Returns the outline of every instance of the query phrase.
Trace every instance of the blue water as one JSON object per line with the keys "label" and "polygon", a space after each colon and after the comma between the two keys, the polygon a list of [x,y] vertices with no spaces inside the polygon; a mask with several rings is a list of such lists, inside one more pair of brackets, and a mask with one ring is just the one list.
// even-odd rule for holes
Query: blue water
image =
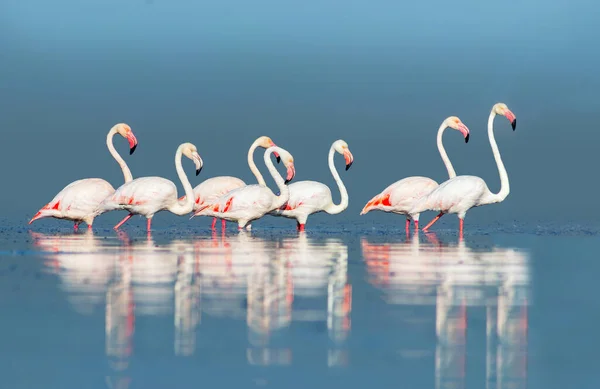
{"label": "blue water", "polygon": [[438,228],[433,233],[405,236],[402,225],[349,224],[336,227],[317,223],[304,234],[264,222],[251,232],[210,233],[206,226],[157,230],[149,236],[140,228],[131,227],[120,233],[104,230],[73,233],[69,223],[54,222],[45,228],[2,228],[0,262],[1,358],[1,388],[231,388],[254,387],[293,388],[320,387],[481,388],[598,388],[600,378],[597,372],[600,308],[594,287],[600,264],[597,259],[599,226],[561,225],[470,226],[461,242],[453,228]]}

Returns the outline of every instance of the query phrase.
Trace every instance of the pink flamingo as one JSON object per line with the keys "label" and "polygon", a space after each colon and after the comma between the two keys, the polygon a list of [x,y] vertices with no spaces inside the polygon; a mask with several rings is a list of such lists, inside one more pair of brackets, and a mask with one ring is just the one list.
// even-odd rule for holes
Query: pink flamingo
{"label": "pink flamingo", "polygon": [[126,183],[117,189],[113,195],[105,199],[100,205],[98,211],[100,213],[121,209],[129,211],[129,215],[113,228],[117,229],[135,214],[144,215],[147,219],[147,231],[150,232],[152,218],[159,211],[167,210],[177,215],[184,215],[193,211],[193,189],[183,169],[181,161],[183,155],[195,162],[197,176],[201,171],[203,162],[194,145],[190,143],[183,143],[177,148],[175,159],[176,171],[186,193],[186,200],[182,202],[177,199],[177,188],[173,182],[161,177],[141,177]]}
{"label": "pink flamingo", "polygon": [[[103,179],[97,178],[87,178],[78,180],[71,183],[64,188],[47,204],[38,211],[29,222],[30,224],[39,219],[50,217],[74,221],[74,229],[78,230],[79,224],[85,222],[91,230],[94,219],[97,215],[95,211],[98,206],[104,199],[113,194],[115,190],[112,185]],[[108,133],[106,143],[110,153],[120,166],[122,170],[126,183],[132,181],[132,175],[127,165],[114,147],[113,142],[113,137],[117,133],[128,140],[130,148],[130,156],[135,150],[138,143],[136,137],[128,124],[120,123],[112,127]]]}
{"label": "pink flamingo", "polygon": [[[260,218],[269,212],[282,206],[289,198],[289,190],[287,183],[291,181],[295,175],[294,163],[292,155],[285,150],[276,146],[268,148],[265,152],[264,157],[265,163],[270,173],[274,179],[281,193],[276,196],[267,186],[261,185],[249,185],[235,189],[216,199],[211,203],[206,204],[197,210],[192,217],[201,215],[216,217],[230,221],[237,221],[239,231],[245,227],[250,230],[251,226],[249,223]],[[287,169],[287,178],[285,181],[278,172],[269,156],[275,152],[279,153],[280,157]]]}
{"label": "pink flamingo", "polygon": [[470,208],[488,204],[500,203],[508,196],[510,189],[507,172],[502,161],[494,135],[493,123],[496,115],[504,115],[511,124],[513,132],[516,128],[516,117],[504,103],[498,103],[493,106],[488,119],[488,137],[498,169],[501,183],[500,193],[495,194],[491,192],[482,178],[475,176],[457,176],[450,179],[440,185],[426,196],[416,202],[410,212],[415,213],[422,212],[426,210],[433,210],[441,212],[422,230],[427,231],[440,217],[447,213],[454,213],[458,215],[459,221],[459,232],[461,240],[463,236],[463,226],[466,213]]}
{"label": "pink flamingo", "polygon": [[347,144],[344,140],[336,140],[331,146],[329,152],[328,161],[329,168],[334,179],[338,186],[341,196],[340,204],[334,204],[333,201],[331,191],[327,186],[319,182],[313,181],[300,181],[289,185],[289,200],[278,209],[269,213],[274,216],[281,216],[296,219],[297,223],[297,227],[299,231],[304,231],[306,222],[309,215],[323,211],[329,214],[338,214],[344,211],[348,206],[348,193],[334,165],[334,156],[335,152],[343,155],[346,163],[346,170],[348,170],[353,162],[353,156],[350,151]]}
{"label": "pink flamingo", "polygon": [[[386,212],[390,212],[407,216],[406,221],[406,232],[409,233],[410,219],[414,221],[415,228],[417,231],[420,213],[410,211],[415,202],[438,187],[438,183],[430,178],[418,176],[413,176],[402,179],[390,185],[367,203],[360,214],[363,215],[373,210],[380,210]],[[439,128],[437,135],[437,146],[450,178],[456,177],[456,173],[444,148],[442,141],[442,135],[447,127],[460,131],[463,135],[466,143],[469,141],[470,131],[461,121],[457,116],[450,116],[444,120]]]}
{"label": "pink flamingo", "polygon": [[[219,197],[234,189],[246,186],[245,182],[239,178],[228,176],[220,176],[207,179],[198,185],[193,189],[195,198],[194,211],[202,207],[206,204],[211,203]],[[265,149],[276,146],[272,139],[266,136],[261,136],[255,140],[249,149],[247,159],[251,171],[256,178],[259,185],[266,186],[265,180],[254,162],[253,155],[256,148],[261,147]],[[211,228],[215,229],[217,218],[214,216]],[[275,152],[273,153],[279,163],[280,156]],[[226,220],[222,219],[222,228],[225,229]],[[182,201],[186,199],[184,195],[178,200]]]}

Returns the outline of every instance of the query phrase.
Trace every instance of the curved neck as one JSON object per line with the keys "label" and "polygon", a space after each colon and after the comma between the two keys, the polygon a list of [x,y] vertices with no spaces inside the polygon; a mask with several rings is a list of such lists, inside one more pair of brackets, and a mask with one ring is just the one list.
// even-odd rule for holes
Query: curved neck
{"label": "curved neck", "polygon": [[182,145],[177,150],[175,157],[175,162],[177,174],[183,186],[185,193],[185,197],[182,201],[176,200],[175,203],[168,208],[169,211],[177,215],[184,215],[192,212],[194,204],[194,197],[193,189],[183,169],[181,161],[182,157]]}
{"label": "curved neck", "polygon": [[264,160],[266,165],[276,184],[280,191],[279,195],[275,196],[276,200],[272,205],[272,209],[276,209],[284,205],[289,199],[289,189],[284,180],[280,174],[275,167],[271,159],[271,154],[276,151],[277,147],[271,148],[265,152],[264,156]]}
{"label": "curved neck", "polygon": [[449,176],[450,179],[456,177],[456,174],[452,164],[447,154],[443,145],[442,137],[444,132],[447,127],[444,122],[439,128],[437,135],[437,146],[440,154]]}
{"label": "curved neck", "polygon": [[507,172],[505,168],[502,160],[500,154],[494,135],[493,124],[496,114],[492,109],[488,121],[488,135],[490,143],[496,163],[498,168],[501,184],[500,191],[496,194],[490,194],[489,198],[487,199],[486,203],[495,203],[503,201],[507,197],[510,192],[510,187]]}
{"label": "curved neck", "polygon": [[247,158],[250,169],[256,178],[259,185],[264,186],[266,186],[266,183],[262,175],[255,164],[253,156],[254,152],[258,146],[259,140],[258,142],[258,138],[251,146],[248,152],[248,154]]}
{"label": "curved neck", "polygon": [[334,158],[335,150],[332,144],[329,153],[328,160],[328,164],[333,177],[338,186],[341,196],[341,202],[337,205],[332,203],[325,211],[330,214],[336,214],[340,213],[345,210],[348,206],[349,199],[348,194],[346,188],[341,179],[335,167],[334,162]]}
{"label": "curved neck", "polygon": [[122,158],[115,148],[113,144],[113,138],[117,131],[113,128],[109,132],[107,136],[106,143],[110,153],[117,162],[121,168],[125,179],[125,183],[132,181],[133,179],[131,172],[126,163]]}

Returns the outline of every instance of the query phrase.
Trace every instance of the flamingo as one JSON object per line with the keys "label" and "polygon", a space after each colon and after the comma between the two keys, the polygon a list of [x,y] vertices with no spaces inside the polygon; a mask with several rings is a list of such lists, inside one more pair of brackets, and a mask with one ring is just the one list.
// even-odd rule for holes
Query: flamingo
{"label": "flamingo", "polygon": [[[91,230],[94,219],[97,215],[94,211],[103,200],[112,194],[115,190],[112,185],[103,179],[97,178],[88,178],[75,181],[71,183],[64,188],[47,204],[38,211],[29,222],[28,225],[32,223],[36,220],[49,217],[74,221],[74,229],[78,230],[79,224],[85,222]],[[117,133],[128,140],[130,148],[130,156],[135,150],[138,143],[136,137],[128,124],[120,123],[113,126],[107,134],[106,143],[109,151],[120,166],[124,175],[125,183],[132,181],[133,177],[126,163],[115,149],[113,143],[113,137]]]}
{"label": "flamingo", "polygon": [[[245,182],[239,178],[228,176],[219,176],[207,179],[198,185],[193,189],[195,198],[194,211],[206,204],[213,201],[217,198],[234,189],[246,186]],[[254,162],[253,155],[257,147],[261,147],[265,149],[276,145],[271,138],[266,136],[261,136],[255,140],[249,149],[247,158],[250,169],[256,178],[259,185],[266,186],[265,180]],[[215,229],[217,218],[214,216],[211,228]],[[273,153],[279,163],[280,156],[275,152]],[[222,219],[222,226],[224,230],[226,219]],[[184,195],[178,200],[182,201],[186,199]]]}
{"label": "flamingo", "polygon": [[[418,230],[419,213],[410,211],[416,201],[433,190],[438,187],[438,183],[430,178],[418,176],[413,176],[402,179],[390,185],[366,204],[360,214],[363,215],[373,210],[380,210],[386,212],[390,212],[407,216],[406,221],[406,232],[409,234],[410,220],[414,220],[415,230]],[[456,177],[456,173],[444,148],[442,141],[442,136],[446,128],[451,128],[461,132],[463,135],[466,143],[468,143],[470,135],[469,129],[464,125],[458,117],[454,116],[450,116],[443,121],[438,130],[437,137],[437,146],[442,159],[450,178]]]}
{"label": "flamingo", "polygon": [[[255,184],[242,187],[233,190],[205,205],[197,210],[192,217],[201,215],[217,217],[226,220],[238,222],[238,229],[241,230],[246,226],[250,229],[249,223],[260,218],[269,212],[282,206],[289,198],[289,189],[287,185],[293,178],[295,174],[293,159],[292,155],[285,150],[276,146],[268,148],[265,152],[264,159],[268,169],[280,190],[280,194],[276,196],[267,186]],[[279,153],[287,169],[287,177],[285,181],[278,172],[269,156],[275,152]]]}
{"label": "flamingo", "polygon": [[347,171],[353,163],[353,156],[350,151],[347,144],[344,140],[336,140],[331,146],[329,151],[328,162],[329,168],[334,179],[337,184],[341,194],[341,203],[336,205],[333,202],[331,191],[327,186],[319,182],[313,181],[300,181],[289,185],[289,200],[278,209],[269,213],[272,215],[296,219],[297,223],[297,229],[304,232],[306,222],[309,215],[323,211],[329,214],[338,214],[344,211],[348,206],[348,193],[334,165],[334,152],[344,155]]}
{"label": "flamingo", "polygon": [[196,168],[196,176],[200,173],[203,163],[195,145],[188,143],[183,143],[176,150],[175,159],[176,171],[186,193],[186,200],[182,202],[177,199],[177,188],[173,182],[161,177],[141,177],[126,183],[120,187],[110,196],[103,201],[98,208],[97,212],[101,213],[119,209],[128,210],[129,214],[114,227],[115,231],[135,214],[144,215],[147,219],[147,231],[150,232],[152,218],[159,211],[167,210],[177,215],[184,215],[193,211],[193,189],[184,171],[181,163],[182,155],[192,160]]}
{"label": "flamingo", "polygon": [[440,217],[447,213],[456,213],[459,219],[459,233],[462,240],[464,220],[466,213],[470,208],[502,202],[508,195],[510,191],[508,176],[500,155],[494,136],[493,123],[496,115],[504,115],[511,124],[513,132],[516,128],[516,117],[504,103],[498,103],[493,106],[488,119],[488,137],[498,169],[501,183],[500,193],[495,194],[491,192],[482,178],[475,176],[457,176],[450,179],[440,185],[427,195],[416,202],[410,212],[415,213],[432,210],[441,212],[428,224],[422,230],[427,231]]}

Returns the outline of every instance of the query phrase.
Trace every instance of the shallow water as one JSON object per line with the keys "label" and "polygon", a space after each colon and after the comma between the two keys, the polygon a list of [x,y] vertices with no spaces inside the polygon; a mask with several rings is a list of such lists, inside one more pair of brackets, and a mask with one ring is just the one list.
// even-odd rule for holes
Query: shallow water
{"label": "shallow water", "polygon": [[516,227],[511,231],[472,228],[461,242],[450,228],[407,238],[401,229],[385,232],[363,224],[337,228],[316,226],[302,235],[284,228],[257,227],[251,232],[210,233],[206,230],[158,230],[148,236],[137,228],[119,233],[100,231],[74,233],[62,223],[57,229],[2,229],[3,250],[0,257],[1,363],[2,388],[116,388],[279,387],[292,388],[319,387],[503,388],[598,388],[597,360],[599,304],[593,288],[597,269],[598,231],[596,227],[538,225]]}

